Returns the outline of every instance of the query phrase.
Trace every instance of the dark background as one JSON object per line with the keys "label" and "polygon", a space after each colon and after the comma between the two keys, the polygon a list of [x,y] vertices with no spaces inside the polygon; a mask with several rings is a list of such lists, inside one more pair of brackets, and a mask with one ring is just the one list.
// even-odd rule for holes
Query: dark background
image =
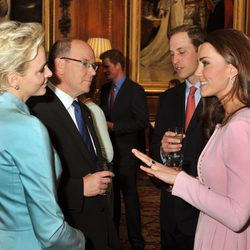
{"label": "dark background", "polygon": [[42,0],[11,0],[11,8],[10,19],[12,20],[24,22],[37,22],[42,23]]}

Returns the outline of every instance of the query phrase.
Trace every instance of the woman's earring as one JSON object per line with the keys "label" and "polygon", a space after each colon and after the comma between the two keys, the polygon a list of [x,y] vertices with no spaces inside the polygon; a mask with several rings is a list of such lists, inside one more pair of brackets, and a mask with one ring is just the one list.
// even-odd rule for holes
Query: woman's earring
{"label": "woman's earring", "polygon": [[15,90],[19,90],[20,88],[17,84],[14,88]]}
{"label": "woman's earring", "polygon": [[231,77],[230,75],[229,79],[229,83],[233,85],[235,81],[235,77]]}

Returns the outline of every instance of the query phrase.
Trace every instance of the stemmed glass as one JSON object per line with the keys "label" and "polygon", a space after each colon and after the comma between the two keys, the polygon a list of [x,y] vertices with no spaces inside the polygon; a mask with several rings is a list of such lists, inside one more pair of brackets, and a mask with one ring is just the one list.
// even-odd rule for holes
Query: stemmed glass
{"label": "stemmed glass", "polygon": [[[167,167],[172,167],[178,170],[181,170],[182,168],[184,155],[179,151],[177,152],[172,152],[168,154],[165,158],[165,164],[163,164],[169,166]],[[172,127],[174,128],[170,128],[167,130],[173,132],[176,134],[172,137],[179,140],[177,141],[179,142],[172,142],[172,144],[177,144],[181,143],[183,138],[184,132],[183,128],[177,127]],[[171,184],[167,190],[169,192],[173,191],[172,190],[172,188]]]}
{"label": "stemmed glass", "polygon": [[172,137],[179,140],[178,144],[179,143],[181,143],[183,138],[184,133],[184,129],[181,127],[172,127],[174,128],[169,128],[167,131],[175,133],[176,134]]}

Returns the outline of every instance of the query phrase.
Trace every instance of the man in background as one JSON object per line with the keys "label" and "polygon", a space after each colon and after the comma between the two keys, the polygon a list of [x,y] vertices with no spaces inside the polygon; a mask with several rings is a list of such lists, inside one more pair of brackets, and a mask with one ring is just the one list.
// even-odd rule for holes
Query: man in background
{"label": "man in background", "polygon": [[[203,34],[199,26],[181,25],[169,31],[169,39],[171,58],[174,69],[180,78],[185,79],[185,82],[170,89],[161,94],[159,101],[155,127],[152,142],[152,151],[153,157],[158,161],[165,162],[165,156],[171,152],[181,151],[184,155],[184,159],[183,170],[196,177],[197,175],[197,164],[198,158],[204,146],[201,133],[200,117],[202,109],[202,103],[200,93],[200,85],[198,77],[194,75],[198,64],[198,56],[197,58],[198,47],[203,41]],[[172,195],[168,190],[167,186],[163,185],[161,193],[160,210],[161,246],[161,250],[193,250],[194,238],[199,212],[198,210],[179,198]],[[173,127],[183,127],[186,136],[182,143],[178,140],[173,138],[174,134],[166,131]],[[189,109],[193,106],[193,110]],[[190,110],[188,115],[187,110]]]}
{"label": "man in background", "polygon": [[105,114],[110,135],[114,150],[114,165],[113,169],[115,176],[113,180],[114,188],[114,219],[117,229],[119,229],[121,208],[120,190],[122,192],[125,205],[125,213],[129,240],[134,250],[144,249],[144,241],[141,230],[140,209],[137,188],[137,171],[139,163],[130,150],[133,148],[140,148],[140,143],[141,136],[148,124],[148,114],[146,100],[146,96],[143,88],[138,84],[128,79],[125,75],[124,71],[125,59],[123,54],[117,50],[113,49],[105,52],[100,56],[102,60],[104,73],[109,82],[102,87],[100,98],[101,100],[101,107]]}
{"label": "man in background", "polygon": [[49,67],[53,73],[49,87],[44,96],[31,98],[28,103],[32,113],[40,119],[48,129],[52,143],[60,157],[62,165],[63,171],[58,188],[58,195],[59,203],[64,213],[66,221],[72,226],[82,230],[86,238],[86,250],[93,250],[120,249],[118,237],[110,212],[108,208],[107,197],[105,193],[113,175],[111,171],[101,171],[102,157],[101,149],[93,126],[92,118],[88,109],[85,105],[78,101],[77,97],[82,94],[89,92],[92,79],[96,73],[97,68],[93,51],[87,43],[81,40],[73,39],[66,39],[55,42],[51,50],[49,56]]}

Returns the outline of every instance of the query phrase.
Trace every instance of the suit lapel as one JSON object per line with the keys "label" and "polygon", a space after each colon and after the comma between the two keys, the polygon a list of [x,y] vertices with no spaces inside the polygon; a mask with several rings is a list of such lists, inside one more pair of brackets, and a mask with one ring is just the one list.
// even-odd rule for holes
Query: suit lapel
{"label": "suit lapel", "polygon": [[103,159],[100,145],[97,137],[96,134],[94,127],[92,118],[89,112],[88,113],[88,109],[85,104],[80,103],[80,106],[82,110],[82,112],[84,116],[87,127],[88,128],[90,133],[93,140],[96,151],[97,157],[97,161],[99,162],[103,161]]}
{"label": "suit lapel", "polygon": [[127,78],[125,78],[125,80],[122,85],[115,99],[113,107],[110,116],[111,114],[111,117],[115,115],[118,111],[119,113],[119,104],[120,102],[122,106],[124,96],[126,96],[126,94],[129,89],[128,87],[129,83],[127,80]]}
{"label": "suit lapel", "polygon": [[184,129],[185,125],[185,95],[186,87],[186,83],[184,83],[180,85],[181,89],[181,91],[179,93],[180,97],[179,97],[181,108],[180,106],[181,113],[180,111],[181,119],[180,117],[181,121],[181,124]]}
{"label": "suit lapel", "polygon": [[47,92],[49,94],[48,92],[50,91],[53,93],[49,93],[54,96],[53,97],[52,101],[47,104],[50,105],[50,109],[52,109],[54,114],[57,118],[57,121],[63,129],[63,133],[68,133],[72,139],[75,146],[86,159],[86,155],[89,159],[89,161],[92,161],[88,150],[87,147],[82,139],[80,134],[74,122],[62,103],[56,95],[49,89]]}
{"label": "suit lapel", "polygon": [[[173,94],[170,95],[171,100],[170,105],[172,105],[172,108],[171,106],[169,107],[171,110],[171,116],[168,118],[169,124],[168,123],[169,128],[174,127],[185,127],[185,93],[186,85],[187,84],[183,83],[182,84],[172,89],[166,91],[172,91]],[[165,114],[168,115],[169,117],[169,114]]]}
{"label": "suit lapel", "polygon": [[102,101],[101,106],[101,107],[103,110],[105,114],[107,119],[110,120],[109,103],[109,98],[110,92],[112,85],[112,83],[110,82],[105,85],[105,88],[102,89],[102,93],[103,97],[101,101]]}

